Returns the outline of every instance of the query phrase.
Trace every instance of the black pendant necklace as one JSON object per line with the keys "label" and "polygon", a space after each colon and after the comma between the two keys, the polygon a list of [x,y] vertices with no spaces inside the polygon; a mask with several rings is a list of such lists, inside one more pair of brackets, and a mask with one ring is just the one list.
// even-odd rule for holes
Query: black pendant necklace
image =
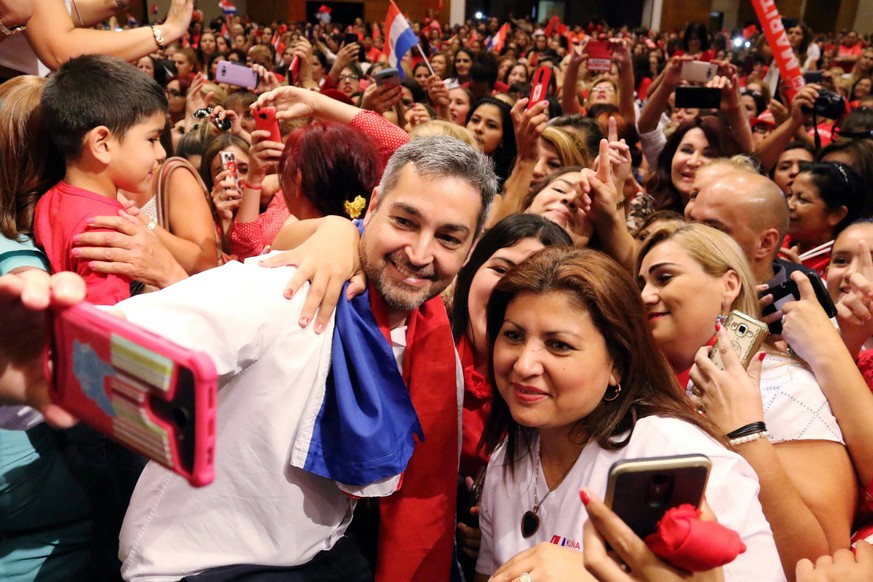
{"label": "black pendant necklace", "polygon": [[521,522],[521,532],[524,538],[529,538],[536,534],[540,527],[541,519],[537,512],[551,492],[558,488],[575,464],[571,464],[564,474],[556,484],[554,489],[550,489],[544,496],[542,500],[539,499],[537,486],[541,456],[540,444],[538,440],[537,454],[534,460],[534,470],[533,474],[534,486],[534,506],[523,514]]}

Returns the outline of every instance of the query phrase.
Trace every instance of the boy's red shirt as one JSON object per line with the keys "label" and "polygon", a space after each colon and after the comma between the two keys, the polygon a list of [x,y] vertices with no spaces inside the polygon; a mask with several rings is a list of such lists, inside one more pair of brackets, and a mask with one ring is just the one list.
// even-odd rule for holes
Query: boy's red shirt
{"label": "boy's red shirt", "polygon": [[62,181],[46,192],[37,203],[34,218],[34,231],[36,243],[45,251],[53,272],[72,271],[83,277],[86,283],[86,300],[99,305],[112,305],[130,296],[130,279],[117,275],[107,275],[94,272],[90,269],[88,260],[80,260],[72,254],[74,236],[87,231],[107,231],[107,229],[88,228],[87,219],[98,216],[114,216],[124,207],[115,199],[99,195],[93,192],[72,186]]}

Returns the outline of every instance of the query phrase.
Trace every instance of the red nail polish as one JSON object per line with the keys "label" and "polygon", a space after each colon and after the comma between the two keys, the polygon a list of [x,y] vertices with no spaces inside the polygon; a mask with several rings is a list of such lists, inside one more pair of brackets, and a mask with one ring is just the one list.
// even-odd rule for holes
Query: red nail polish
{"label": "red nail polish", "polygon": [[761,352],[758,357],[759,361],[763,361],[765,359],[766,355],[766,353],[765,352]]}
{"label": "red nail polish", "polygon": [[590,503],[590,495],[586,489],[580,489],[579,494],[581,502],[586,506]]}

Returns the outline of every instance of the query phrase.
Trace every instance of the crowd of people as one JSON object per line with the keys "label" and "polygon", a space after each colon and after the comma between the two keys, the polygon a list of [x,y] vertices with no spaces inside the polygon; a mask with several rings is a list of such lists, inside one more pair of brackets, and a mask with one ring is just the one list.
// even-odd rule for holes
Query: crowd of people
{"label": "crowd of people", "polygon": [[[144,27],[127,16],[125,0],[0,0],[0,183],[0,578],[6,580],[291,581],[836,580],[873,580],[873,234],[873,44],[853,32],[815,32],[802,22],[786,21],[787,39],[809,82],[790,90],[761,31],[712,32],[699,23],[674,32],[510,18],[446,25],[431,17],[410,25],[419,42],[391,65],[383,23],[332,23],[326,5],[309,22],[258,23],[237,15],[206,21],[190,0],[172,0],[166,19]],[[201,488],[84,425],[51,400],[44,368],[45,312],[85,301],[212,359],[219,377],[214,482]],[[604,503],[611,468],[618,461],[704,454],[712,467],[693,521],[738,541],[726,558],[681,560],[643,539]],[[769,326],[770,334],[747,365],[733,349],[725,318],[738,311]],[[227,62],[249,68],[251,83],[223,75]],[[684,100],[703,92],[717,96],[718,107]],[[715,532],[697,543],[721,548]]]}

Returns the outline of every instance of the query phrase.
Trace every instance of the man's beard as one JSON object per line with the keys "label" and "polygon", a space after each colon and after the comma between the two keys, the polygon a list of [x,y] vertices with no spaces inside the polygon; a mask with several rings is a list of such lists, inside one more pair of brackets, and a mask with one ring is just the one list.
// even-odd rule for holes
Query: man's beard
{"label": "man's beard", "polygon": [[[409,265],[402,250],[383,257],[382,265],[371,264],[361,257],[363,270],[369,281],[382,298],[389,310],[400,312],[409,312],[418,308],[427,301],[436,296],[444,289],[446,285],[440,285],[438,279],[432,266],[422,269],[417,269]],[[409,272],[414,276],[431,282],[431,284],[421,287],[414,287],[390,280],[386,274],[387,270],[392,263],[404,272]]]}

